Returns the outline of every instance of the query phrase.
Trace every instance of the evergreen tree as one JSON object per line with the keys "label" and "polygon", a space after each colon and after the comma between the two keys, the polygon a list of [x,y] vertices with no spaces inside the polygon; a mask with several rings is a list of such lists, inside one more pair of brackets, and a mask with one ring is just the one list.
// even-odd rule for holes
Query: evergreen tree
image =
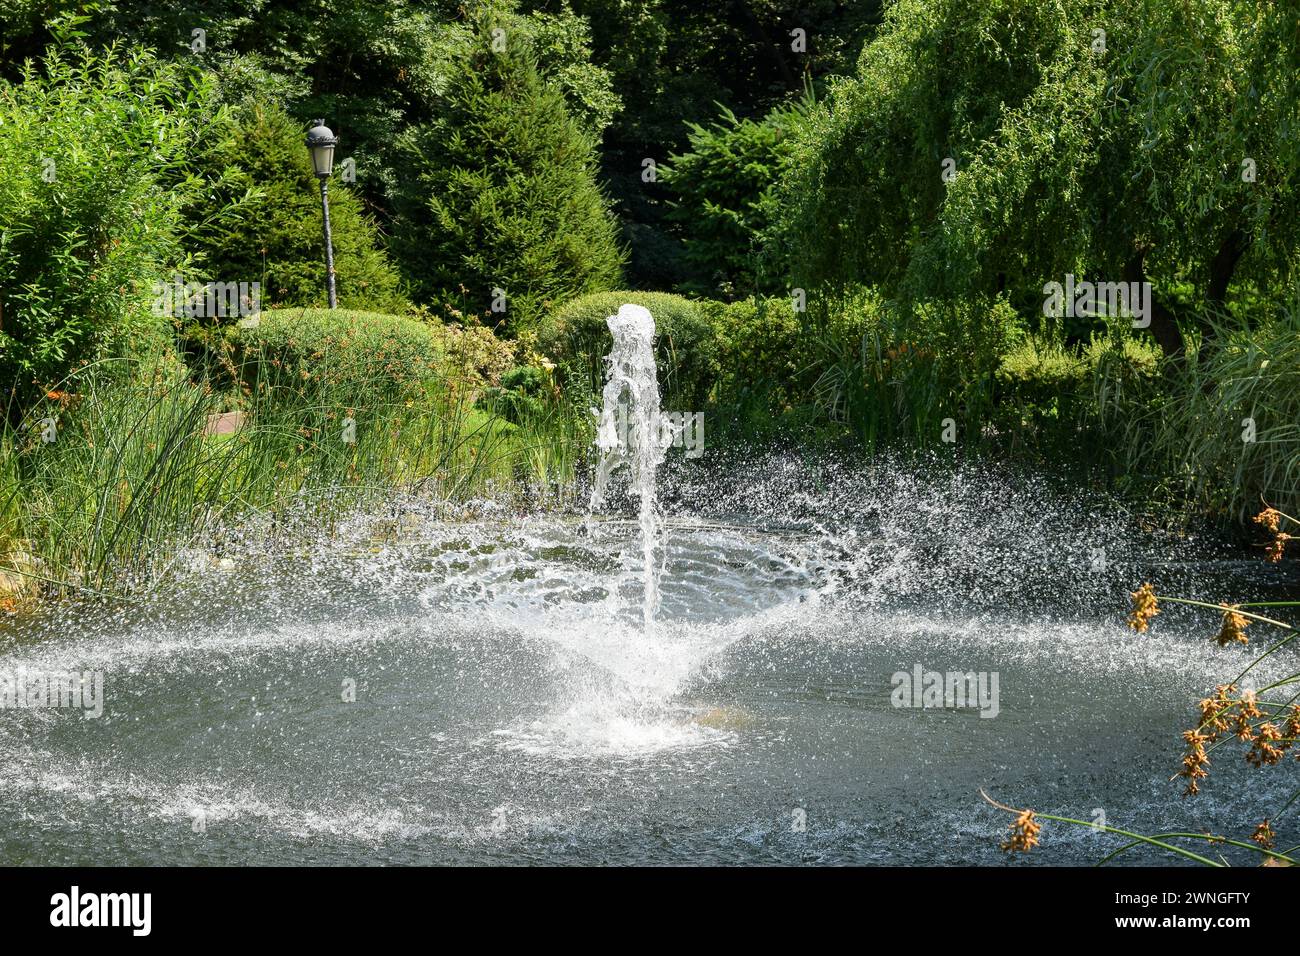
{"label": "evergreen tree", "polygon": [[708,126],[690,123],[689,150],[671,155],[668,165],[659,170],[666,187],[674,196],[668,216],[681,238],[690,274],[681,286],[684,291],[709,297],[740,298],[760,291],[774,293],[787,287],[783,273],[760,277],[756,268],[767,230],[770,211],[777,201],[776,189],[791,151],[791,138],[815,103],[808,94],[797,100],[780,105],[758,120],[740,118],[727,107],[720,107],[720,118]]}
{"label": "evergreen tree", "polygon": [[433,121],[408,131],[400,143],[406,166],[398,189],[393,248],[421,299],[461,306],[470,312],[488,312],[497,288],[506,292],[507,324],[514,329],[531,325],[542,313],[577,295],[618,287],[623,257],[607,202],[596,181],[596,140],[574,122],[561,91],[541,78],[527,34],[497,25],[506,22],[503,8],[485,4],[470,15],[476,41],[447,80],[442,107]]}
{"label": "evergreen tree", "polygon": [[[193,210],[193,251],[198,254],[206,278],[219,281],[261,281],[264,305],[321,305],[327,300],[319,187],[304,142],[305,130],[276,106],[253,102],[234,108],[223,126],[218,146],[199,160],[201,175],[211,183],[200,208]],[[401,311],[405,305],[398,274],[381,247],[378,231],[358,195],[342,182],[337,158],[330,193],[330,210],[339,303],[342,307],[378,311]],[[210,215],[212,210],[225,210],[225,214]]]}

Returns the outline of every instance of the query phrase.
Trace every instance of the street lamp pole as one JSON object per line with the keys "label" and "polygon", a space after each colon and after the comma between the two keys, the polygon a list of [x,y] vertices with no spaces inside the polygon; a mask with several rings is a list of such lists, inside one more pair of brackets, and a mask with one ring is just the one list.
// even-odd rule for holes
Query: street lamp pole
{"label": "street lamp pole", "polygon": [[325,246],[327,274],[328,297],[329,309],[337,309],[337,299],[334,260],[332,248],[332,233],[329,213],[328,186],[329,181],[328,177],[320,177],[320,185],[323,214],[323,227]]}
{"label": "street lamp pole", "polygon": [[339,140],[321,119],[317,121],[307,134],[306,144],[311,154],[315,172],[320,184],[327,277],[328,300],[330,309],[337,308],[336,284],[332,243],[332,234],[329,214],[328,185],[332,171],[334,150]]}

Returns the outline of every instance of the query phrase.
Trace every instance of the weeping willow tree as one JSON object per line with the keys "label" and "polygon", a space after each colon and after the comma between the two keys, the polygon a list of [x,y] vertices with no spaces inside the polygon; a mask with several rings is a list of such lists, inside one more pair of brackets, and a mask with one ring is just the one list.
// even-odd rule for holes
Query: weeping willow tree
{"label": "weeping willow tree", "polygon": [[1167,356],[1182,356],[1191,336],[1208,343],[1234,296],[1278,288],[1294,276],[1300,215],[1300,30],[1294,4],[1251,0],[898,0],[860,59],[856,76],[839,84],[798,141],[781,193],[775,254],[789,261],[797,286],[843,286],[867,282],[902,302],[971,301],[1002,295],[1030,314],[1042,306],[1044,285],[1069,273],[1084,279],[1152,284],[1149,330]]}

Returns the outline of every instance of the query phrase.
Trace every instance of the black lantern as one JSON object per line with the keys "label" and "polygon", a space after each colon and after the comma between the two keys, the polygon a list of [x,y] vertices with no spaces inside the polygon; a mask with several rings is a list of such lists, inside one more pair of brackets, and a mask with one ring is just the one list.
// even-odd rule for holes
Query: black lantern
{"label": "black lantern", "polygon": [[332,235],[329,215],[328,184],[332,172],[334,152],[339,140],[334,133],[319,118],[307,134],[306,144],[310,152],[315,173],[320,183],[327,272],[328,302],[331,309],[337,308],[337,299],[332,246]]}

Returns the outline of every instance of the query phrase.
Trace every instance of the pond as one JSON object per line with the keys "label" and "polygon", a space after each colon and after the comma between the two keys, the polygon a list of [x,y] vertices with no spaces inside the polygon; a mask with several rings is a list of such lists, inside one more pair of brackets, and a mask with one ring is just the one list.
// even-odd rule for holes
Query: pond
{"label": "pond", "polygon": [[[1090,864],[1120,844],[1100,831],[1049,823],[1035,852],[1013,860],[998,849],[1010,819],[981,798],[1146,832],[1179,829],[1241,833],[1287,796],[1285,769],[1250,770],[1236,753],[1219,757],[1200,797],[1184,799],[1175,774],[1196,701],[1251,660],[1253,648],[1218,649],[1215,616],[1168,608],[1144,636],[1124,627],[1129,591],[1151,579],[1164,591],[1214,601],[1296,593],[1295,572],[1209,542],[1147,533],[1116,504],[985,467],[888,463],[854,469],[774,454],[728,463],[671,462],[661,477],[663,532],[658,612],[649,631],[642,617],[643,551],[634,498],[616,496],[592,521],[578,510],[518,512],[487,502],[459,512],[405,499],[292,546],[251,533],[219,555],[193,552],[160,589],[117,602],[69,605],[8,624],[0,642],[0,674],[102,673],[102,715],[89,718],[73,707],[21,707],[0,711],[0,864],[743,863]],[[1254,672],[1259,684],[1296,669],[1285,651]],[[1123,856],[1125,862],[1175,862],[1152,851]],[[948,674],[977,678],[952,695]],[[1283,823],[1278,846],[1300,843]],[[936,676],[948,699],[924,693]]]}

